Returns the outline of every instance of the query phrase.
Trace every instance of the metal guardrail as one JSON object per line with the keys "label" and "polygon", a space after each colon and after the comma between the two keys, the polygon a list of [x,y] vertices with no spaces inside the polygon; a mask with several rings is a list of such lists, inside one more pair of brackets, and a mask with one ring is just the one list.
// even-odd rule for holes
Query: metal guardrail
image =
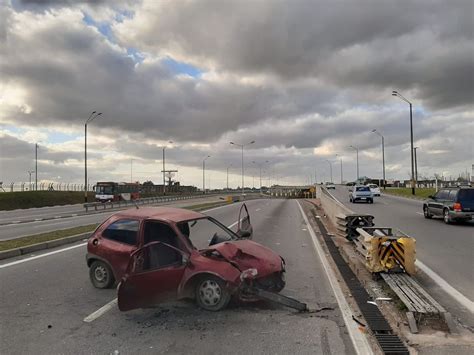
{"label": "metal guardrail", "polygon": [[[227,193],[217,192],[215,193],[201,194],[197,195],[179,196],[164,196],[145,198],[140,199],[136,200],[104,202],[100,202],[84,203],[83,205],[87,213],[91,209],[96,210],[94,211],[125,207],[163,203],[176,201],[193,199],[204,198],[212,196],[221,195],[228,195],[239,196],[241,193]],[[254,196],[249,194],[245,196],[247,199]]]}

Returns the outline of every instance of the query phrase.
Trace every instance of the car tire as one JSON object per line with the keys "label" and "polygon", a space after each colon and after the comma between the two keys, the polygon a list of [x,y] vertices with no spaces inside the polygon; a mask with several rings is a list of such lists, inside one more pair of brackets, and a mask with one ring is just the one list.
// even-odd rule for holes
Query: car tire
{"label": "car tire", "polygon": [[373,204],[373,199],[369,199],[368,202],[368,203]]}
{"label": "car tire", "polygon": [[89,276],[93,286],[97,288],[102,289],[110,288],[115,283],[115,279],[112,270],[108,264],[104,262],[99,260],[95,260],[91,265],[89,269]]}
{"label": "car tire", "polygon": [[432,214],[430,214],[428,206],[424,206],[423,211],[424,216],[426,219],[430,219],[432,218]]}
{"label": "car tire", "polygon": [[452,222],[451,217],[449,215],[449,211],[447,208],[443,210],[443,219],[445,224],[451,224]]}
{"label": "car tire", "polygon": [[231,296],[223,280],[219,278],[212,275],[208,275],[201,278],[198,282],[196,286],[195,293],[196,302],[199,307],[205,310],[210,311],[218,311],[226,307],[230,300]]}

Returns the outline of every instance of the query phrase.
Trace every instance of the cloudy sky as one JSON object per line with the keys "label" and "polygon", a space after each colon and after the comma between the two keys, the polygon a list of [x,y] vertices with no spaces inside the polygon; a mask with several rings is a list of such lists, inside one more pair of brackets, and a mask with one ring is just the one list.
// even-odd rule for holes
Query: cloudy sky
{"label": "cloudy sky", "polygon": [[331,163],[334,181],[340,181],[340,162],[342,158],[344,181],[356,178],[355,151],[348,146],[359,147],[360,174],[376,178],[382,175],[381,138],[370,131],[376,129],[385,136],[387,178],[408,179],[410,170],[409,104],[390,94],[396,89],[413,103],[414,140],[418,150],[418,175],[431,176],[436,173],[455,176],[470,169],[473,163],[474,119],[474,75],[473,4],[472,0],[434,1],[308,1],[210,0],[146,1],[0,0],[0,182],[28,181],[28,171],[34,170],[35,143],[39,142],[38,159],[38,178],[43,181],[82,182],[84,178],[84,124],[93,110],[103,114],[88,126],[88,162],[90,181],[161,181],[162,147],[166,145],[166,168],[179,170],[177,177],[183,184],[202,186],[202,162],[206,155],[206,181],[212,188],[226,185],[226,169],[230,166],[230,186],[240,185],[241,150],[228,142],[256,142],[245,148],[246,186],[259,185],[258,164],[262,164],[263,182],[297,184],[329,179]]}

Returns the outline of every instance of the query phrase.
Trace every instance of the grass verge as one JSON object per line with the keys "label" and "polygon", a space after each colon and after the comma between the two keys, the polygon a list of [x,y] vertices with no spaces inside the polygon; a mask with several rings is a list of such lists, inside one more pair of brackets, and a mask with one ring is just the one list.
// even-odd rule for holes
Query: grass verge
{"label": "grass verge", "polygon": [[413,197],[411,188],[388,188],[383,192],[385,193],[393,195],[405,197],[410,198],[420,199],[424,199],[428,198],[429,195],[432,195],[436,192],[435,188],[416,188],[415,190],[415,194]]}
{"label": "grass verge", "polygon": [[[99,224],[100,223],[93,224],[49,232],[27,236],[16,239],[0,241],[0,251],[8,250],[27,246],[39,243],[51,241],[83,233],[92,232]],[[196,211],[200,211],[229,204],[229,202],[221,201],[217,202],[213,202],[207,203],[188,206],[182,208]]]}
{"label": "grass verge", "polygon": [[[44,207],[51,206],[75,204],[84,203],[84,192],[78,191],[25,191],[23,192],[4,192],[0,193],[0,210],[8,210],[23,209]],[[88,197],[89,201],[93,201],[95,198],[94,192],[89,192]]]}

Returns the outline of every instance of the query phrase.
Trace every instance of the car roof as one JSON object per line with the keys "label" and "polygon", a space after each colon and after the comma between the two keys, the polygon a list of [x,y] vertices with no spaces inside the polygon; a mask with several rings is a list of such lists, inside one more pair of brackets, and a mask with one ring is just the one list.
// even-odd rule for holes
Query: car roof
{"label": "car roof", "polygon": [[148,219],[152,219],[177,223],[180,222],[195,219],[207,217],[207,216],[201,213],[190,210],[178,208],[166,207],[140,207],[126,210],[118,212],[113,216],[122,218],[124,217],[131,218]]}

